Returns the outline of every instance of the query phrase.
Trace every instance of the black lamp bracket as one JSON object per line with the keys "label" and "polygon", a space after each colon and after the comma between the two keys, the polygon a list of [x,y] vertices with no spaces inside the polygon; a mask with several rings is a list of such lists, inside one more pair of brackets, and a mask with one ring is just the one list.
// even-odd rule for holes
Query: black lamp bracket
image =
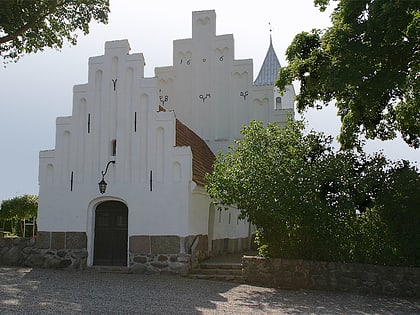
{"label": "black lamp bracket", "polygon": [[115,164],[115,160],[110,160],[107,164],[105,170],[106,171],[101,171],[102,177],[103,179],[107,173],[109,166],[111,163],[114,164]]}

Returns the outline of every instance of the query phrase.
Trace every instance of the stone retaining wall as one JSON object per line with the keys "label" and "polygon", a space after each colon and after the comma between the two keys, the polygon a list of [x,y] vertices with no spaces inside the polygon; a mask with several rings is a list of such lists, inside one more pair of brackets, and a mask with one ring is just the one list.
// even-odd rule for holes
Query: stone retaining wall
{"label": "stone retaining wall", "polygon": [[296,289],[325,290],[351,292],[364,294],[368,293],[397,296],[409,296],[420,297],[420,268],[382,266],[350,263],[341,263],[285,259],[275,259],[251,256],[244,256],[242,261],[243,263],[243,275],[246,282],[253,284],[288,289]]}
{"label": "stone retaining wall", "polygon": [[[85,232],[53,232],[39,231],[36,238],[8,238],[0,239],[0,265],[22,266],[48,268],[62,268],[83,269],[87,268],[87,238]],[[128,271],[138,273],[168,273],[187,274],[193,265],[207,257],[207,235],[196,235],[184,237],[174,236],[129,236],[129,264]]]}
{"label": "stone retaining wall", "polygon": [[187,254],[163,254],[155,255],[151,254],[147,255],[142,255],[140,254],[135,256],[130,254],[130,266],[129,271],[134,273],[147,274],[179,274],[184,275],[188,273],[190,269],[190,265],[191,255]]}
{"label": "stone retaining wall", "polygon": [[[36,238],[8,238],[0,239],[0,264],[5,265],[50,268],[62,268],[83,269],[87,268],[87,237],[85,232],[60,232],[38,231]],[[129,264],[128,271],[138,273],[174,273],[184,275],[194,268],[198,266],[200,262],[208,257],[208,235],[193,235],[182,237],[170,235],[166,236],[132,235],[129,239]],[[222,254],[239,251],[247,247],[248,239],[227,239],[212,241],[216,249],[212,254]]]}
{"label": "stone retaining wall", "polygon": [[4,265],[33,267],[50,268],[65,268],[84,269],[86,266],[87,252],[85,248],[75,248],[71,247],[65,248],[42,248],[43,243],[37,241],[33,238],[5,238],[0,240],[0,264]]}
{"label": "stone retaining wall", "polygon": [[137,273],[175,273],[183,275],[187,274],[193,266],[203,259],[207,257],[207,235],[193,235],[185,237],[173,236],[160,236],[138,235],[133,235],[129,237],[129,243],[130,271]]}

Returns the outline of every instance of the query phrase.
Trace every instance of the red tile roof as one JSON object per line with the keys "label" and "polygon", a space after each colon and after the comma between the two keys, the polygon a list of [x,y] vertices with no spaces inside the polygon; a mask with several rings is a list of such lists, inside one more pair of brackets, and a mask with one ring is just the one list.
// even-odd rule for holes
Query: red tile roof
{"label": "red tile roof", "polygon": [[[205,177],[204,179],[206,173],[211,173],[213,170],[213,164],[215,160],[215,156],[203,139],[198,136],[197,134],[184,124],[177,119],[176,120],[176,146],[187,146],[191,147],[193,158],[192,160],[193,180],[196,184],[203,186],[206,184]],[[159,105],[159,111],[166,111],[166,109]]]}
{"label": "red tile roof", "polygon": [[193,173],[193,181],[200,185],[204,186],[206,182],[204,178],[206,173],[211,173],[213,170],[213,164],[215,159],[214,155],[205,142],[202,138],[201,138],[189,128],[177,119],[176,120],[176,146],[190,146],[192,151],[193,159],[192,163]]}

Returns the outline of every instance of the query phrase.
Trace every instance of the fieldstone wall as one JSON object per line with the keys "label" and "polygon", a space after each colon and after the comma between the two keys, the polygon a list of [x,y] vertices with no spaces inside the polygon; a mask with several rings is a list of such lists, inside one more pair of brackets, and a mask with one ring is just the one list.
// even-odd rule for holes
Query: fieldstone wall
{"label": "fieldstone wall", "polygon": [[288,289],[303,289],[341,291],[359,293],[365,294],[368,293],[397,296],[407,296],[420,297],[420,268],[382,266],[361,264],[312,261],[287,259],[275,259],[251,256],[244,256],[242,261],[243,265],[243,275],[246,282],[253,284]]}
{"label": "fieldstone wall", "polygon": [[[62,268],[85,269],[87,265],[87,237],[85,232],[56,232],[38,231],[36,238],[8,238],[0,239],[0,264],[5,265],[50,268]],[[133,235],[129,237],[129,264],[128,271],[136,273],[169,273],[185,275],[193,268],[197,267],[200,262],[208,258],[208,235],[191,235],[186,237],[172,236]],[[241,239],[225,239],[213,241],[215,248],[212,254],[223,254],[231,252],[239,252],[248,247],[248,238]]]}
{"label": "fieldstone wall", "polygon": [[4,265],[33,267],[50,268],[65,268],[82,269],[86,268],[87,257],[86,242],[86,237],[85,233],[77,232],[38,232],[38,238],[8,238],[0,239],[0,264]]}
{"label": "fieldstone wall", "polygon": [[142,254],[134,255],[130,254],[130,266],[129,271],[134,273],[147,274],[177,274],[184,275],[188,273],[190,269],[190,265],[191,255],[185,254],[163,254],[155,255],[151,254],[147,255]]}
{"label": "fieldstone wall", "polygon": [[200,261],[207,258],[207,235],[193,235],[185,237],[173,236],[161,236],[139,235],[134,235],[129,238],[130,271],[137,273],[174,273],[184,275],[188,273],[192,266],[196,265]]}

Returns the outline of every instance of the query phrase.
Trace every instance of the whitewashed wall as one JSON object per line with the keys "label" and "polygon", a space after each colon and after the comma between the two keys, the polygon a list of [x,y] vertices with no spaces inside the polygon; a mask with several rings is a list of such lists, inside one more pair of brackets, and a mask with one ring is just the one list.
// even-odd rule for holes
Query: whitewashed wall
{"label": "whitewashed wall", "polygon": [[[158,112],[157,89],[157,80],[153,78],[147,79],[143,78],[144,59],[142,54],[129,55],[129,45],[127,40],[105,43],[105,56],[89,58],[89,83],[74,87],[73,117],[57,118],[56,150],[40,152],[40,166],[39,173],[40,189],[39,212],[39,230],[51,231],[87,231],[90,219],[89,206],[93,200],[101,201],[114,198],[123,201],[129,208],[129,233],[156,235],[160,234],[189,235],[188,218],[189,188],[192,175],[192,156],[190,147],[175,147],[175,115],[170,112]],[[115,160],[116,164],[111,164],[105,179],[108,184],[105,196],[100,195],[97,184],[101,178],[101,172],[110,160]],[[112,151],[113,139],[117,143],[115,157]],[[152,172],[152,191],[150,191],[150,172]]]}
{"label": "whitewashed wall", "polygon": [[[187,39],[175,40],[173,50],[173,66],[155,68],[155,73],[158,79],[159,89],[159,100],[164,107],[175,111],[176,116],[205,140],[213,152],[221,151],[225,152],[229,144],[240,137],[240,130],[243,125],[248,125],[251,120],[259,120],[263,122],[284,122],[287,112],[293,113],[294,95],[293,86],[288,87],[288,91],[283,96],[279,95],[273,86],[253,86],[253,59],[236,60],[234,53],[234,40],[232,34],[216,35],[216,14],[214,10],[193,12],[192,17],[192,38]],[[283,107],[279,109],[275,109],[275,97],[281,97]]]}
{"label": "whitewashed wall", "polygon": [[[266,122],[284,122],[288,110],[293,109],[293,90],[289,89],[282,97],[282,108],[276,108],[276,97],[280,97],[273,86],[253,86],[253,59],[235,60],[233,35],[216,35],[216,15],[214,11],[200,11],[192,13],[192,38],[174,41],[173,56],[173,66],[155,68],[156,78],[144,78],[144,58],[142,53],[129,54],[130,47],[127,40],[119,40],[105,43],[105,55],[89,58],[88,83],[74,86],[72,117],[57,117],[55,149],[39,152],[39,206],[38,227],[40,231],[86,232],[88,236],[88,250],[91,255],[94,223],[94,210],[99,203],[109,200],[117,200],[126,204],[128,209],[128,235],[170,235],[185,236],[199,234],[208,234],[210,239],[239,238],[249,236],[249,223],[237,219],[239,211],[233,208],[226,212],[211,211],[211,201],[204,188],[192,182],[192,155],[190,147],[175,147],[175,117],[192,129],[206,141],[215,154],[219,150],[223,151],[238,137],[241,126],[254,119]],[[116,160],[115,164],[111,164],[105,179],[108,185],[105,195],[101,195],[97,189],[102,173],[109,160]],[[159,105],[165,106],[168,112],[159,112]],[[116,140],[116,153],[113,145]]]}

